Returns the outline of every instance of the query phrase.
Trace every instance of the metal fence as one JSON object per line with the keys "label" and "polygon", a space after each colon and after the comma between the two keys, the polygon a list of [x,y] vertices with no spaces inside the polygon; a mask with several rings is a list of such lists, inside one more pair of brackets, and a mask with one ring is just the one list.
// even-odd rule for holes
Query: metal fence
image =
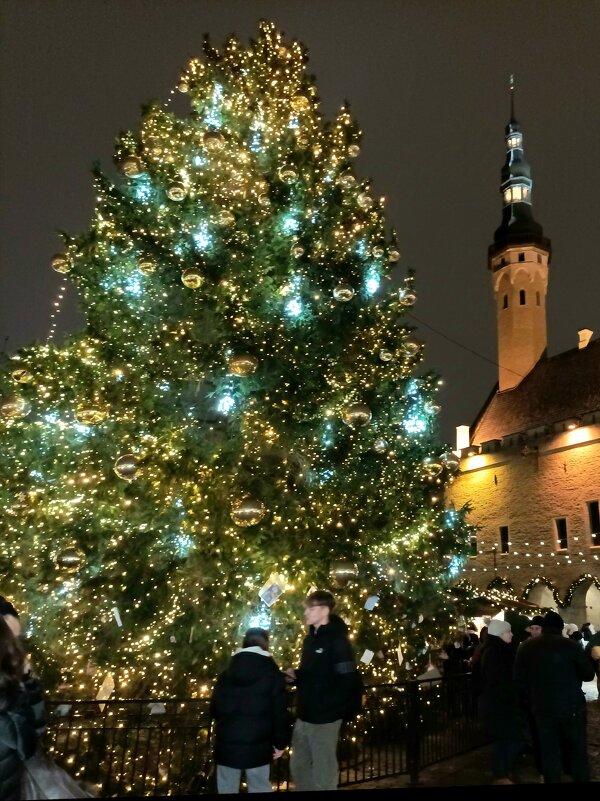
{"label": "metal fence", "polygon": [[[209,765],[211,754],[211,726],[208,713],[208,700],[178,700],[156,700],[51,702],[48,744],[53,757],[82,784],[102,797],[110,797],[195,794],[195,777]],[[343,726],[339,743],[340,787],[406,774],[416,783],[420,769],[482,745],[486,741],[478,725],[469,674],[444,678],[374,686],[366,689],[363,710],[357,720]],[[287,755],[273,764],[272,781],[278,791],[290,790],[289,759]],[[293,713],[294,694],[290,692],[290,708]]]}

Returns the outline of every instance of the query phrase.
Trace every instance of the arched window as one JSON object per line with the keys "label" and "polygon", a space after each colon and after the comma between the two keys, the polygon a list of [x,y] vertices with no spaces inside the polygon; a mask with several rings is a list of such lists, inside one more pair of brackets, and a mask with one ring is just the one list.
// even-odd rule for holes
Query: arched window
{"label": "arched window", "polygon": [[525,290],[520,290],[519,293],[519,301],[520,305],[525,305],[526,303],[526,295]]}
{"label": "arched window", "polygon": [[508,296],[506,293],[503,297],[503,307],[504,309],[508,308]]}

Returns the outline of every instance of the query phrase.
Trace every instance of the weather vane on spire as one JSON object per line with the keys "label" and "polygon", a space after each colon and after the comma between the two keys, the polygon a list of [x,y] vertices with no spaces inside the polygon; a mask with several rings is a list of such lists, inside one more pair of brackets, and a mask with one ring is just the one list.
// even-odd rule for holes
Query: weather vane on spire
{"label": "weather vane on spire", "polygon": [[511,115],[511,120],[515,119],[514,118],[514,97],[515,83],[514,74],[510,74],[510,81],[509,85],[510,91]]}

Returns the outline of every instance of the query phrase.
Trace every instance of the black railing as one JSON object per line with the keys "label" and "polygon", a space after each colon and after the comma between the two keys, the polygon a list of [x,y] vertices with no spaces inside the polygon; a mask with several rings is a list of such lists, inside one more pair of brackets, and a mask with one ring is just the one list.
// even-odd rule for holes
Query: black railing
{"label": "black railing", "polygon": [[[51,702],[48,744],[53,757],[79,781],[103,797],[169,795],[194,793],[194,778],[209,764],[211,751],[211,731],[207,699],[184,700]],[[340,787],[405,774],[415,783],[422,768],[480,746],[486,742],[479,728],[471,688],[471,676],[466,674],[439,679],[373,686],[366,689],[363,710],[357,720],[343,726],[339,743]],[[278,791],[290,790],[289,759],[287,754],[273,765],[272,781]],[[294,694],[290,692],[290,712],[294,712]]]}

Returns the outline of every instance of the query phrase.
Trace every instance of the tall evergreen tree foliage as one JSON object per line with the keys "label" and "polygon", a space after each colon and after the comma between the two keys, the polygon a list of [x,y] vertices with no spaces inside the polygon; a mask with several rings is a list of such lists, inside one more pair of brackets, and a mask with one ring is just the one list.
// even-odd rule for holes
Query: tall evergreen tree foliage
{"label": "tall evergreen tree foliage", "polygon": [[275,657],[290,663],[301,632],[302,599],[312,587],[333,589],[361,655],[367,679],[403,677],[422,669],[431,639],[450,610],[447,590],[466,553],[469,534],[462,511],[444,509],[443,488],[458,463],[436,440],[437,376],[417,373],[424,351],[405,314],[416,300],[410,273],[394,289],[390,274],[400,256],[394,234],[385,230],[384,203],[353,168],[360,151],[360,130],[345,105],[332,122],[323,121],[314,79],[306,71],[306,52],[299,42],[286,43],[272,24],[261,23],[258,39],[245,48],[232,36],[220,51],[205,43],[203,60],[191,60],[177,88],[190,99],[190,114],[181,118],[157,103],[144,109],[139,130],[119,136],[115,158],[122,175],[115,183],[96,170],[97,201],[90,229],[80,236],[64,236],[65,250],[51,259],[53,268],[74,282],[87,323],[84,331],[61,344],[29,346],[14,354],[2,376],[0,482],[0,589],[27,613],[27,632],[47,670],[54,666],[80,693],[111,672],[119,694],[195,690],[210,682],[249,624],[271,627]]}

